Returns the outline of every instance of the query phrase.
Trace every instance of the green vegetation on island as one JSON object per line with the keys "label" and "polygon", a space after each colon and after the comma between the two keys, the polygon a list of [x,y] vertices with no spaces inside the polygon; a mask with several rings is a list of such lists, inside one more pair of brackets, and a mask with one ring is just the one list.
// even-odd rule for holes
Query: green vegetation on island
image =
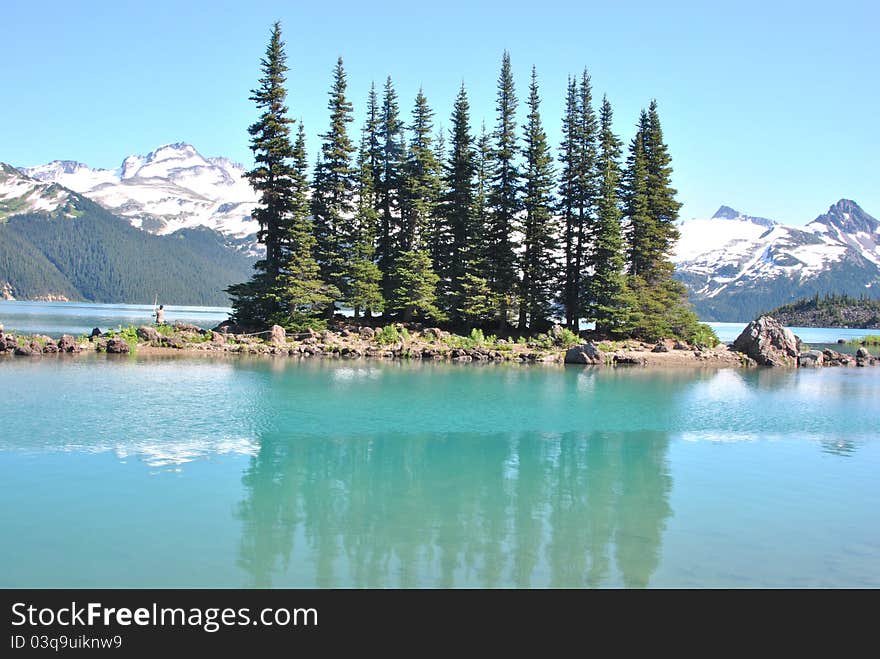
{"label": "green vegetation on island", "polygon": [[582,321],[595,322],[599,336],[653,340],[669,336],[709,344],[718,342],[711,330],[697,321],[668,256],[678,235],[675,226],[680,206],[671,183],[671,159],[663,137],[656,101],[643,111],[624,163],[621,141],[612,130],[612,106],[604,97],[597,117],[588,73],[569,79],[558,170],[544,128],[538,74],[532,69],[522,130],[517,125],[518,100],[508,52],[504,53],[498,82],[495,131],[477,136],[471,130],[467,90],[461,86],[452,113],[448,136],[437,129],[434,114],[422,89],[417,94],[409,123],[404,124],[392,78],[385,81],[381,100],[372,86],[358,147],[349,135],[353,109],[341,57],[334,66],[328,104],[330,116],[310,186],[307,182],[304,126],[289,117],[286,86],[288,69],[280,25],[275,23],[262,65],[262,75],[251,97],[261,114],[249,130],[256,165],[246,175],[262,199],[254,215],[260,225],[258,239],[267,249],[249,281],[229,287],[236,324],[243,328],[263,329],[276,324],[292,330],[321,326],[334,317],[337,304],[354,309],[355,318],[391,320],[438,325],[472,337],[471,330],[522,336],[547,332],[558,313],[573,337]]}
{"label": "green vegetation on island", "polygon": [[828,294],[821,296],[817,293],[812,297],[799,300],[779,307],[768,314],[786,326],[801,327],[835,327],[861,329],[871,329],[880,328],[880,300],[862,296],[857,297],[844,294]]}

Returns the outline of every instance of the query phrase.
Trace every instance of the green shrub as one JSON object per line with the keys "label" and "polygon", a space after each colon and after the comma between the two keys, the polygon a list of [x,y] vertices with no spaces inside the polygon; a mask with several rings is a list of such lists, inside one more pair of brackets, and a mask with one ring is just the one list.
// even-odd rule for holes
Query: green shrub
{"label": "green shrub", "polygon": [[578,335],[566,328],[563,328],[559,342],[563,347],[568,347],[577,344],[581,342],[580,338]]}
{"label": "green shrub", "polygon": [[698,346],[703,346],[713,348],[718,345],[720,341],[717,335],[711,327],[704,323],[697,323],[688,338],[689,342]]}
{"label": "green shrub", "polygon": [[121,338],[126,341],[131,348],[133,348],[137,346],[139,339],[137,334],[137,330],[132,324],[124,328],[121,326],[107,332],[107,336],[110,338]]}
{"label": "green shrub", "polygon": [[377,332],[375,336],[375,341],[380,345],[386,345],[396,343],[401,340],[401,335],[393,324],[384,327]]}

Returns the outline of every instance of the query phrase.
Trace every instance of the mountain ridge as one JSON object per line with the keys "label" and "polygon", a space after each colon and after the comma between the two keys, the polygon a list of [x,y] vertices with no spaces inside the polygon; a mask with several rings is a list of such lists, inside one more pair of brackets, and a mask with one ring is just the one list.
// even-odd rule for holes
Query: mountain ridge
{"label": "mountain ridge", "polygon": [[94,169],[76,160],[57,160],[41,165],[18,168],[21,173],[38,181],[56,183],[84,195],[117,215],[126,219],[134,226],[156,234],[169,234],[182,228],[205,226],[238,239],[250,238],[248,250],[256,252],[255,235],[257,227],[251,215],[258,198],[244,176],[244,167],[225,157],[205,158],[191,143],[175,142],[159,146],[145,155],[132,154],[125,157],[117,169]]}
{"label": "mountain ridge", "polygon": [[723,205],[713,218],[687,220],[678,224],[681,237],[673,253],[677,277],[688,286],[692,302],[701,318],[706,320],[747,321],[763,311],[815,294],[880,295],[880,223],[850,199],[842,199],[804,226],[786,226],[764,218],[753,218]]}

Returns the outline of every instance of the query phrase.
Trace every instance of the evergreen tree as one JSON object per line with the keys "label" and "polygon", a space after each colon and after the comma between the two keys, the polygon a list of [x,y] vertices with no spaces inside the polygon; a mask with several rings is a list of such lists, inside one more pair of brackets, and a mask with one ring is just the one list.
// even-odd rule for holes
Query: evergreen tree
{"label": "evergreen tree", "polygon": [[262,78],[250,98],[261,111],[259,119],[248,128],[256,166],[245,175],[260,197],[260,203],[252,212],[259,225],[257,240],[266,247],[266,255],[255,264],[255,273],[250,282],[229,286],[235,322],[251,327],[264,327],[277,322],[288,324],[299,321],[316,307],[326,303],[328,290],[320,280],[312,258],[312,229],[304,208],[304,137],[301,126],[296,147],[290,141],[291,121],[286,104],[286,55],[279,22],[273,26],[265,57],[261,59]]}
{"label": "evergreen tree", "polygon": [[437,165],[437,199],[429,223],[426,242],[435,273],[439,276],[437,291],[438,305],[447,315],[454,314],[452,287],[454,261],[453,256],[453,236],[448,213],[448,183],[444,170],[447,157],[446,139],[442,127],[437,130],[434,142],[434,158]]}
{"label": "evergreen tree", "polygon": [[648,211],[654,225],[645,253],[648,259],[643,269],[647,278],[652,279],[652,270],[656,269],[656,277],[665,278],[669,269],[667,265],[669,261],[668,256],[679,237],[679,232],[675,225],[681,205],[675,198],[677,192],[671,185],[672,166],[667,146],[663,140],[656,100],[652,100],[647,115],[647,121],[643,136],[647,170]]}
{"label": "evergreen tree", "polygon": [[406,250],[398,254],[395,266],[395,280],[396,284],[389,302],[392,309],[398,312],[404,322],[410,322],[416,317],[425,319],[430,318],[441,322],[446,317],[436,305],[436,288],[439,278],[433,270],[429,254],[423,250]]}
{"label": "evergreen tree", "polygon": [[475,179],[477,164],[470,127],[470,110],[466,89],[462,83],[454,105],[451,121],[451,147],[446,170],[446,191],[443,214],[451,234],[448,271],[450,290],[449,307],[454,323],[464,320],[460,312],[463,303],[465,274],[473,276],[480,257],[479,240],[482,234],[482,227],[478,225]]}
{"label": "evergreen tree", "polygon": [[282,261],[278,282],[283,311],[278,318],[269,320],[286,327],[297,328],[307,324],[320,311],[330,306],[340,293],[336,287],[325,282],[320,275],[320,268],[314,256],[317,244],[314,234],[314,226],[310,216],[309,199],[308,167],[305,144],[306,140],[304,126],[300,120],[292,156],[292,191],[293,206],[291,214],[284,221],[282,235]]}
{"label": "evergreen tree", "polygon": [[519,327],[521,331],[527,327],[534,329],[543,327],[551,313],[554,285],[557,280],[558,268],[554,254],[557,238],[552,211],[553,203],[552,193],[554,178],[552,157],[540,116],[540,99],[536,72],[533,66],[530,85],[528,105],[529,109],[524,140],[525,169],[523,177],[522,196],[525,213],[523,231],[524,237],[521,264]]}
{"label": "evergreen tree", "polygon": [[596,210],[598,195],[597,155],[598,121],[592,103],[592,90],[590,77],[586,69],[582,73],[579,86],[576,112],[575,141],[576,166],[574,168],[574,211],[577,217],[573,234],[573,274],[572,291],[582,301],[573,312],[572,329],[577,329],[579,317],[584,313],[583,296],[584,283],[591,274],[588,269],[592,244],[596,231]]}
{"label": "evergreen tree", "polygon": [[564,265],[561,292],[561,301],[565,311],[565,324],[570,329],[576,329],[580,310],[579,271],[576,257],[579,228],[578,205],[578,177],[579,157],[578,130],[579,126],[578,89],[576,80],[569,76],[562,126],[562,140],[559,159],[562,165],[559,186],[559,210],[564,226],[563,232],[564,246]]}
{"label": "evergreen tree", "polygon": [[401,226],[400,216],[402,175],[405,153],[403,133],[403,125],[399,117],[399,105],[390,75],[386,81],[379,124],[380,164],[380,178],[377,190],[380,204],[380,232],[378,250],[378,262],[383,275],[383,295],[388,300],[393,292],[393,271],[398,249],[397,242]]}
{"label": "evergreen tree", "polygon": [[491,290],[486,279],[467,272],[463,277],[461,283],[461,295],[458,306],[455,311],[461,322],[474,327],[486,327],[497,318],[498,301],[497,296]]}
{"label": "evergreen tree", "polygon": [[375,83],[372,83],[367,102],[366,122],[363,131],[366,142],[361,149],[366,153],[365,161],[372,179],[371,185],[373,193],[375,206],[377,213],[381,210],[381,201],[379,193],[382,186],[383,166],[382,113],[375,87]]}
{"label": "evergreen tree", "polygon": [[517,213],[521,207],[518,193],[519,173],[517,165],[516,124],[515,114],[517,103],[509,55],[506,50],[503,55],[501,72],[499,76],[497,99],[497,126],[494,134],[493,169],[489,194],[489,205],[491,209],[486,235],[486,274],[493,291],[500,298],[499,327],[503,330],[507,325],[507,312],[517,283],[515,254],[512,234]]}
{"label": "evergreen tree", "polygon": [[405,251],[426,247],[429,228],[438,204],[441,185],[440,180],[440,165],[436,158],[433,145],[433,112],[428,105],[426,98],[420,88],[416,97],[410,126],[411,136],[402,179],[402,228],[399,240],[400,248]]}
{"label": "evergreen tree", "polygon": [[675,199],[676,192],[671,185],[671,159],[663,139],[658,116],[656,102],[651,102],[648,112],[641,112],[637,134],[631,143],[626,172],[625,195],[630,237],[630,274],[627,285],[631,293],[630,323],[632,334],[647,340],[676,336],[688,339],[705,334],[689,305],[685,286],[673,278],[674,268],[669,256],[679,235],[675,223],[680,205]]}
{"label": "evergreen tree", "polygon": [[[648,182],[646,157],[644,149],[644,134],[640,128],[631,142],[624,177],[623,194],[628,222],[629,254],[629,272],[633,275],[641,275],[648,271],[648,267],[651,262],[652,254],[649,247],[654,236],[654,223],[650,214],[648,195]],[[642,112],[642,120],[646,119],[646,113]]]}
{"label": "evergreen tree", "polygon": [[623,274],[624,260],[621,230],[621,211],[618,204],[618,187],[620,183],[620,165],[621,143],[612,130],[612,110],[607,98],[603,98],[600,116],[599,147],[597,157],[597,169],[599,177],[599,193],[597,207],[596,230],[593,249],[589,259],[589,264],[593,274],[586,287],[589,315],[595,320],[597,332],[614,334],[626,331],[627,316],[625,304],[627,300]]}
{"label": "evergreen tree", "polygon": [[487,236],[489,229],[491,210],[489,206],[489,197],[491,181],[491,174],[494,168],[493,154],[490,136],[483,122],[475,151],[476,183],[474,209],[474,229],[468,241],[468,252],[470,257],[468,261],[468,268],[469,272],[488,281],[489,271],[487,264],[488,253]]}
{"label": "evergreen tree", "polygon": [[381,291],[381,272],[374,261],[375,249],[375,241],[378,229],[378,218],[374,171],[370,156],[371,142],[370,119],[364,129],[358,157],[358,198],[351,252],[346,264],[346,285],[344,301],[354,312],[355,320],[359,317],[362,309],[367,317],[384,309],[384,301]]}
{"label": "evergreen tree", "polygon": [[[347,132],[347,124],[352,122],[352,106],[345,96],[347,84],[341,56],[335,68],[328,106],[331,119],[329,131],[322,135],[321,160],[316,168],[312,206],[316,232],[318,261],[323,279],[343,289],[346,266],[346,254],[350,254],[353,242],[353,219],[355,208],[354,200],[356,173],[352,165],[352,157],[355,150]],[[332,306],[329,310],[332,315]]]}

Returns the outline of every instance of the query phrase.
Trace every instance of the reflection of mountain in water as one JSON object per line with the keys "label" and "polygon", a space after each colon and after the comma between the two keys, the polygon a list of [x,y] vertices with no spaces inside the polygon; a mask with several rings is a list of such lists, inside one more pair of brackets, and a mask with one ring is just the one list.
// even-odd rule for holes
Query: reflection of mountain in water
{"label": "reflection of mountain in water", "polygon": [[494,435],[461,433],[336,439],[266,435],[243,478],[247,495],[238,512],[243,525],[239,564],[250,576],[254,587],[297,585],[373,587],[534,586],[576,587],[609,585],[646,586],[659,563],[663,529],[671,511],[668,500],[672,485],[666,462],[668,438],[661,433],[615,433],[548,435],[533,433]]}

